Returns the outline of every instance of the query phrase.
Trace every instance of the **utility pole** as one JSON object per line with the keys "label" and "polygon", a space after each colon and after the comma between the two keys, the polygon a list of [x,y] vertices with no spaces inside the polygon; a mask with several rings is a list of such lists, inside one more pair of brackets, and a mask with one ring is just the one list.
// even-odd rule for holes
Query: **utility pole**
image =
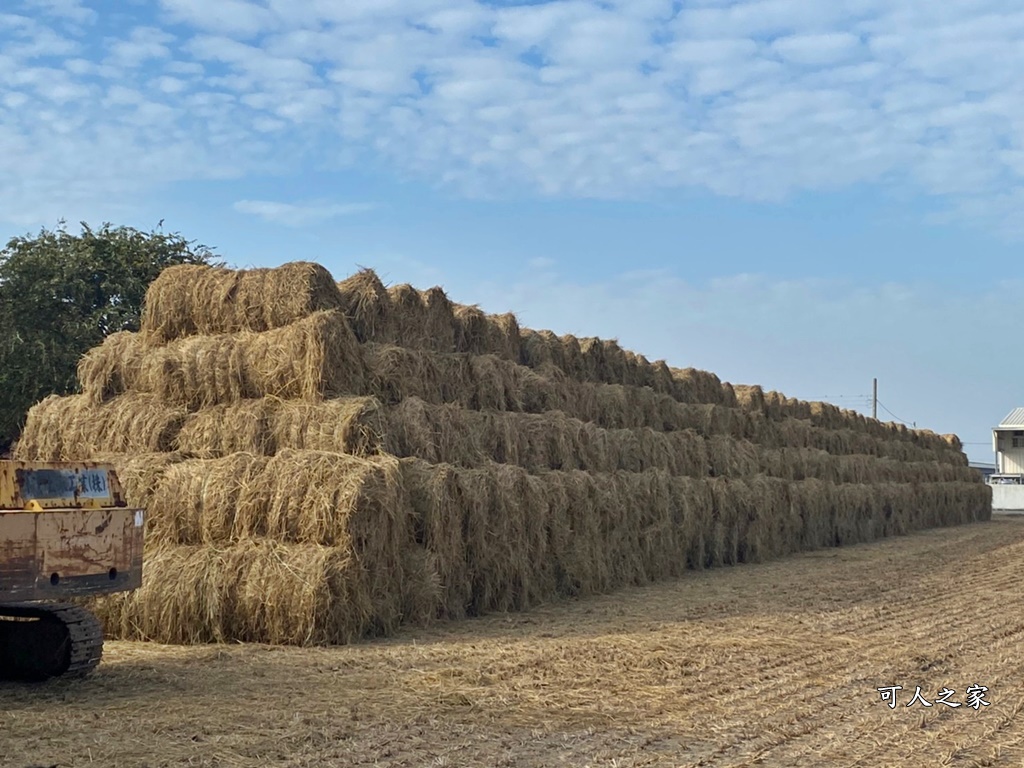
{"label": "utility pole", "polygon": [[877,396],[878,392],[878,382],[877,378],[873,378],[873,394],[872,417],[873,419],[877,420],[877,410],[878,400]]}

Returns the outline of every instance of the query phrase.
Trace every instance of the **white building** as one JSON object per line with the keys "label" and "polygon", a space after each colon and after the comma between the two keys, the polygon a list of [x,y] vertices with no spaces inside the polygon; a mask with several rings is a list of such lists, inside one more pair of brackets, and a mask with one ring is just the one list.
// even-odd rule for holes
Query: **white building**
{"label": "white building", "polygon": [[993,487],[993,510],[1024,511],[1024,408],[1015,408],[993,431],[993,448],[996,455],[996,470],[989,480]]}

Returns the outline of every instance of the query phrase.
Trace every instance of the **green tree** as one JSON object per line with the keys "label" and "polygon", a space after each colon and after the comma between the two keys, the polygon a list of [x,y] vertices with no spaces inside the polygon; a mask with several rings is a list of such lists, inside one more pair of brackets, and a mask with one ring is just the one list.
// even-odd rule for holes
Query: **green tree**
{"label": "green tree", "polygon": [[96,231],[83,222],[78,235],[68,233],[62,220],[54,231],[42,229],[37,236],[12,238],[0,253],[0,452],[6,451],[21,429],[29,407],[49,394],[69,394],[77,390],[76,367],[81,356],[113,332],[138,329],[144,296],[148,285],[168,266],[186,263],[215,264],[211,249],[159,228],[147,233],[127,227],[105,224]]}

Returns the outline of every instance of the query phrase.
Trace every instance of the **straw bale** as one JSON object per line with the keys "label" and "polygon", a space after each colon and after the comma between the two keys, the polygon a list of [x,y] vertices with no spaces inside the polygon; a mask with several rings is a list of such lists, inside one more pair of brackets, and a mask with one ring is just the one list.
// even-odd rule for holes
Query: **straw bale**
{"label": "straw bale", "polygon": [[443,428],[439,426],[440,409],[413,395],[402,400],[387,412],[386,451],[399,458],[417,458],[435,464],[439,463],[443,460],[439,444],[440,437],[439,433]]}
{"label": "straw bale", "polygon": [[151,395],[130,393],[97,405],[93,399],[83,395],[50,396],[30,408],[16,454],[24,460],[49,461],[87,461],[98,453],[146,453],[172,450],[177,434],[191,416],[184,408],[162,403]]}
{"label": "straw bale", "polygon": [[609,542],[602,532],[603,507],[608,503],[600,494],[596,485],[597,475],[576,471],[545,474],[545,497],[548,503],[548,514],[553,533],[551,540],[553,545],[551,563],[559,593],[571,597],[607,593],[612,582],[607,549]]}
{"label": "straw bale", "polygon": [[709,404],[677,404],[673,406],[674,420],[673,429],[692,429],[706,437],[722,435],[738,438],[745,438],[753,435],[752,421],[748,414],[741,409]]}
{"label": "straw bale", "polygon": [[810,422],[816,426],[832,429],[841,429],[850,426],[850,420],[846,418],[841,410],[835,406],[822,402],[812,402],[807,404],[810,411]]}
{"label": "straw bale", "polygon": [[154,497],[165,473],[173,466],[187,460],[187,456],[179,452],[163,452],[157,453],[111,454],[98,453],[90,457],[94,461],[113,464],[129,506],[149,510],[152,506]]}
{"label": "straw bale", "polygon": [[425,326],[423,330],[429,335],[430,343],[426,348],[443,353],[452,353],[456,351],[456,323],[453,305],[441,287],[435,286],[422,293],[421,297],[424,307]]}
{"label": "straw bale", "polygon": [[361,270],[337,284],[341,297],[341,306],[357,339],[362,343],[371,342],[392,344],[398,341],[394,307],[387,289],[374,271],[370,269]]}
{"label": "straw bale", "polygon": [[679,576],[685,568],[685,545],[674,523],[677,516],[675,506],[677,499],[672,489],[672,481],[670,475],[660,471],[649,471],[625,476],[629,479],[626,489],[627,498],[635,503],[635,520],[626,520],[630,531],[635,537],[636,557],[633,576],[634,583],[645,583]]}
{"label": "straw bale", "polygon": [[144,338],[138,333],[123,331],[108,335],[101,344],[87,352],[79,361],[77,368],[77,374],[83,394],[93,402],[99,404],[135,388],[139,380],[147,350]]}
{"label": "straw bale", "polygon": [[178,265],[166,268],[148,288],[141,321],[142,335],[157,344],[188,336],[224,334],[244,331],[261,332],[287,326],[320,311],[342,308],[342,297],[330,273],[323,266],[310,262],[296,261],[278,267],[238,270],[202,265]]}
{"label": "straw bale", "polygon": [[430,344],[430,339],[424,331],[426,308],[419,290],[407,283],[392,286],[387,289],[392,309],[396,336],[396,343],[410,348],[421,349],[428,348]]}
{"label": "straw bale", "polygon": [[581,362],[586,380],[591,381],[602,381],[603,373],[606,369],[606,364],[604,356],[604,344],[602,340],[596,337],[586,337],[579,340]]}
{"label": "straw bale", "polygon": [[432,464],[416,458],[401,459],[400,465],[404,483],[409,495],[412,518],[412,533],[415,544],[423,550],[423,564],[419,567],[434,569],[430,576],[437,579],[436,587],[410,601],[413,614],[423,618],[464,618],[473,593],[463,532],[468,524],[466,516],[473,513],[464,500],[456,469],[446,464]]}
{"label": "straw bale", "polygon": [[458,400],[475,410],[495,409],[501,411],[521,411],[524,404],[516,370],[514,365],[493,355],[483,355],[469,357],[473,383],[473,394],[468,399],[464,397]]}
{"label": "straw bale", "polygon": [[150,513],[153,543],[190,544],[224,544],[249,538],[272,538],[287,542],[342,546],[377,553],[378,558],[395,557],[406,502],[396,459],[384,456],[367,458],[321,451],[285,449],[270,457],[240,452],[218,459],[191,459],[169,466],[159,479]]}
{"label": "straw bale", "polygon": [[[959,437],[954,434],[946,434],[939,436],[939,439],[947,446],[957,453],[961,453],[963,450],[963,445]],[[965,455],[963,463],[968,463]]]}
{"label": "straw bale", "polygon": [[573,334],[566,334],[557,338],[561,349],[558,356],[561,362],[560,367],[567,376],[578,381],[586,381],[587,371],[582,356],[581,346],[578,339]]}
{"label": "straw bale", "polygon": [[406,577],[402,586],[401,625],[406,626],[427,627],[436,623],[439,618],[438,606],[443,605],[445,599],[444,588],[440,574],[441,569],[437,558],[421,545],[410,545],[402,556]]}
{"label": "straw bale", "polygon": [[775,390],[771,390],[763,393],[764,407],[766,415],[773,420],[780,420],[783,418],[789,418],[789,413],[784,411],[786,400],[785,396]]}
{"label": "straw bale", "polygon": [[312,401],[318,401],[340,395],[364,393],[366,388],[364,363],[360,347],[341,311],[319,312],[285,327],[260,333],[244,331],[234,334],[188,337],[153,350],[145,359],[139,389],[157,394],[166,401],[183,404],[192,409],[266,396]]}
{"label": "straw bale", "polygon": [[[455,304],[453,309],[455,332],[455,348],[457,352],[479,355],[491,352],[488,336],[488,316],[479,306]],[[513,359],[518,362],[518,357]]]}
{"label": "straw bale", "polygon": [[639,387],[651,387],[653,384],[653,376],[650,362],[643,356],[632,351],[625,351],[627,370],[627,374],[626,383]]}
{"label": "straw bale", "polygon": [[[502,413],[473,411],[450,405],[431,405],[414,396],[404,400],[388,412],[387,452],[401,458],[417,458],[436,464],[447,463],[465,467],[478,467],[493,457],[502,456],[494,460],[502,461],[509,455],[512,432],[506,428],[504,436],[490,422],[496,419],[500,425]],[[513,459],[518,459],[518,453],[512,453]]]}
{"label": "straw bale", "polygon": [[455,324],[455,351],[477,355],[491,355],[519,364],[521,360],[521,331],[516,316],[511,313],[492,315],[486,313],[476,305],[453,304]]}
{"label": "straw bale", "polygon": [[602,363],[598,370],[598,376],[597,380],[629,386],[631,382],[629,381],[630,373],[625,351],[616,340],[602,340],[600,344],[601,350],[599,357]]}
{"label": "straw bale", "polygon": [[215,642],[250,642],[309,646],[348,643],[380,630],[380,618],[360,586],[360,567],[344,549],[305,544],[284,544],[272,541],[244,541],[228,547],[196,546],[155,548],[147,552],[146,573],[141,590],[96,599],[91,606],[102,622],[108,638],[187,644]]}
{"label": "straw bale", "polygon": [[366,621],[380,630],[397,625],[401,615],[405,575],[401,558],[408,540],[409,506],[397,460],[385,456],[368,459],[325,452],[285,450],[272,457],[241,453],[214,460],[187,460],[172,464],[162,471],[149,498],[147,535],[150,546],[201,545],[227,547],[253,539],[336,547],[346,552],[354,563],[348,586],[352,599],[374,608]]}
{"label": "straw bale", "polygon": [[367,392],[388,405],[396,404],[409,397],[418,397],[430,403],[451,403],[469,407],[480,398],[480,390],[484,390],[484,397],[491,396],[501,399],[488,388],[492,386],[504,387],[504,382],[483,381],[478,385],[474,378],[474,357],[456,354],[437,354],[405,347],[387,345],[367,344],[364,352],[368,373]]}
{"label": "straw bale", "polygon": [[732,408],[739,408],[740,404],[737,398],[735,390],[731,384],[727,382],[721,382],[722,396],[722,404],[727,407]]}
{"label": "straw bale", "polygon": [[216,458],[239,452],[246,452],[270,456],[285,448],[318,450],[359,455],[371,455],[383,452],[387,429],[387,417],[380,402],[370,397],[344,397],[319,403],[311,403],[267,397],[207,408],[192,416],[178,434],[175,444],[178,449],[200,458]]}
{"label": "straw bale", "polygon": [[711,558],[710,545],[710,536],[713,505],[710,486],[702,478],[674,477],[669,484],[673,525],[678,543],[679,566],[698,571],[708,566]]}
{"label": "straw bale", "polygon": [[536,349],[541,356],[537,361],[531,360],[527,363],[530,367],[539,368],[550,364],[564,374],[568,375],[565,347],[562,342],[561,338],[549,330],[541,330],[535,335],[535,339],[531,345],[528,337],[526,348],[529,353]]}
{"label": "straw bale", "polygon": [[748,511],[746,534],[740,548],[740,561],[745,562],[761,562],[790,554],[798,550],[802,532],[802,519],[792,501],[790,484],[782,480],[755,475],[745,481],[747,492],[745,499]]}
{"label": "straw bale", "polygon": [[675,390],[675,380],[672,374],[671,369],[664,360],[658,360],[651,364],[651,388],[656,392],[663,394],[673,395]]}
{"label": "straw bale", "polygon": [[727,405],[727,398],[721,380],[713,373],[692,368],[671,370],[675,385],[673,394],[678,401],[684,403]]}
{"label": "straw bale", "polygon": [[467,410],[456,406],[431,404],[412,396],[387,410],[385,451],[399,457],[413,457],[434,463],[448,463],[462,467],[475,468],[493,462],[519,465],[532,472],[575,469],[593,472],[664,470],[673,474],[707,475],[709,468],[705,441],[692,429],[665,433],[646,427],[627,429],[605,429],[557,411],[536,414],[512,412]]}
{"label": "straw bale", "polygon": [[388,288],[394,322],[396,344],[413,349],[450,353],[455,351],[457,325],[453,305],[439,286],[422,292],[407,283]]}
{"label": "straw bale", "polygon": [[551,593],[544,585],[555,580],[546,551],[548,508],[543,497],[535,498],[533,493],[537,486],[531,483],[525,470],[508,465],[495,464],[483,469],[459,470],[458,479],[466,510],[465,542],[471,594],[467,610],[471,616],[490,611],[522,610]]}
{"label": "straw bale", "polygon": [[[169,545],[227,544],[244,537],[235,533],[238,519],[249,519],[240,509],[243,504],[251,504],[252,495],[269,479],[263,477],[268,461],[268,457],[247,453],[236,453],[219,460],[190,459],[167,466],[156,481],[156,485],[148,506],[146,540],[156,546]],[[261,498],[261,509],[267,502]]]}
{"label": "straw bale", "polygon": [[486,343],[485,352],[513,362],[519,362],[521,353],[521,339],[520,328],[517,317],[512,313],[503,313],[492,315],[487,315],[485,329]]}
{"label": "straw bale", "polygon": [[759,449],[747,441],[736,440],[722,435],[716,435],[707,438],[708,457],[710,475],[717,477],[743,477],[757,474],[761,464],[761,458]]}
{"label": "straw bale", "polygon": [[705,541],[707,549],[708,566],[735,565],[738,561],[741,535],[740,520],[741,509],[734,488],[739,481],[723,477],[706,480],[711,492],[712,503],[710,524]]}

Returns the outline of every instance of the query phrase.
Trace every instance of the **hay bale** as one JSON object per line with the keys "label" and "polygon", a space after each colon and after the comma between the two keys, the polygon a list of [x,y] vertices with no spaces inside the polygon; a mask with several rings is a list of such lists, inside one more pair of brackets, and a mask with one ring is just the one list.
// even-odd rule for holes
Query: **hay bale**
{"label": "hay bale", "polygon": [[512,362],[519,362],[521,354],[521,339],[520,328],[517,317],[512,313],[504,313],[486,316],[485,335],[486,352]]}
{"label": "hay bale", "polygon": [[675,477],[670,479],[669,490],[672,518],[677,544],[679,566],[694,570],[703,569],[710,564],[711,525],[713,504],[710,487],[703,478]]}
{"label": "hay bale", "polygon": [[[506,414],[496,411],[480,412],[476,421],[475,440],[480,451],[478,455],[481,460],[463,464],[469,468],[483,467],[491,462],[505,464],[522,465],[526,460],[526,449],[523,431],[515,428],[513,420]],[[459,458],[475,458],[467,456]]]}
{"label": "hay bale", "polygon": [[220,459],[192,459],[171,465],[160,477],[149,514],[153,544],[223,544],[250,538],[267,538],[294,543],[311,543],[352,548],[356,555],[372,551],[375,562],[397,557],[407,505],[397,462],[393,457],[360,457],[321,451],[285,449],[270,457],[239,452]]}
{"label": "hay bale", "polygon": [[50,396],[33,406],[29,411],[16,453],[19,460],[50,461],[86,461],[101,453],[149,453],[173,450],[177,435],[191,417],[186,409],[162,403],[151,394],[128,393],[98,405],[86,395]]}
{"label": "hay bale", "polygon": [[89,458],[95,461],[109,463],[113,465],[129,506],[149,510],[152,505],[154,496],[164,475],[171,467],[190,458],[178,452],[166,453],[114,454],[99,453]]}
{"label": "hay bale", "polygon": [[417,458],[436,464],[450,464],[468,468],[479,467],[492,461],[504,463],[520,463],[522,450],[518,447],[521,436],[514,428],[514,420],[523,415],[491,411],[474,411],[451,405],[434,405],[412,396],[388,411],[387,452],[402,458]]}
{"label": "hay bale", "polygon": [[372,606],[372,614],[363,618],[376,630],[393,629],[400,621],[406,576],[402,556],[410,540],[409,506],[397,460],[389,457],[364,458],[317,451],[298,451],[287,449],[272,457],[238,454],[215,460],[187,460],[168,465],[154,480],[154,490],[149,494],[147,540],[151,547],[205,545],[228,548],[253,539],[336,548],[354,563],[345,586],[354,603]]}
{"label": "hay bale", "polygon": [[277,267],[238,270],[202,265],[177,265],[165,269],[147,289],[141,321],[142,336],[157,344],[188,336],[233,333],[244,331],[263,332],[287,326],[320,311],[343,308],[342,297],[331,275],[323,266],[309,262],[297,261]]}
{"label": "hay bale", "polygon": [[442,353],[454,353],[456,349],[456,322],[453,305],[441,287],[435,286],[422,293],[421,297],[424,307],[424,313],[425,325],[423,329],[430,341],[425,348]]}
{"label": "hay bale", "polygon": [[79,361],[77,368],[77,375],[83,394],[95,404],[99,404],[119,395],[135,389],[143,370],[143,363],[148,349],[144,338],[138,333],[123,331],[108,335],[100,345],[88,351]]}
{"label": "hay bale", "polygon": [[416,397],[433,404],[449,403],[468,406],[478,399],[477,384],[474,378],[473,361],[477,359],[466,355],[440,354],[411,348],[388,345],[367,344],[364,351],[367,373],[366,392],[388,405],[395,405],[410,397]]}
{"label": "hay bale", "polygon": [[737,385],[733,384],[733,390],[739,407],[746,411],[758,413],[765,413],[765,395],[764,391],[760,386],[754,385]]}
{"label": "hay bale", "polygon": [[247,400],[207,408],[192,416],[177,435],[174,445],[178,450],[200,458],[217,458],[240,452],[271,456],[284,449],[307,449],[365,456],[383,453],[387,431],[387,417],[380,402],[371,397],[346,397],[313,403],[269,397]]}
{"label": "hay bale", "polygon": [[727,397],[723,391],[721,380],[713,373],[692,368],[686,369],[671,369],[674,382],[674,396],[681,403],[725,405]]}
{"label": "hay bale", "polygon": [[365,365],[360,347],[341,311],[319,312],[285,327],[259,333],[245,331],[232,334],[188,337],[151,350],[144,356],[134,389],[155,394],[167,402],[183,405],[192,410],[246,399],[270,396],[315,402],[341,395],[364,393],[367,387]]}
{"label": "hay bale", "polygon": [[493,611],[523,610],[551,593],[544,585],[553,578],[546,552],[548,510],[543,498],[534,498],[535,484],[531,484],[524,469],[498,464],[482,469],[458,471],[458,480],[465,506],[465,541],[468,573],[471,589],[467,611],[471,616]]}
{"label": "hay bale", "polygon": [[337,285],[341,298],[341,306],[357,339],[362,343],[370,342],[392,344],[397,342],[398,336],[395,319],[395,311],[388,290],[374,271],[370,269],[363,269],[343,281]]}
{"label": "hay bale", "polygon": [[[261,513],[261,518],[266,518],[267,499],[260,496],[266,484],[275,482],[273,478],[264,477],[269,457],[246,453],[236,453],[217,460],[191,459],[169,465],[155,478],[156,483],[147,506],[146,542],[154,546],[169,545],[224,545],[246,538],[255,533],[266,534],[266,528],[256,531],[244,528],[244,522]],[[245,512],[240,511],[243,505],[248,506]]]}
{"label": "hay bale", "polygon": [[569,377],[578,381],[586,381],[587,370],[584,365],[580,343],[578,339],[572,334],[567,334],[556,338],[561,350],[557,356],[560,361],[560,369]]}
{"label": "hay bale", "polygon": [[408,610],[420,618],[464,618],[473,596],[463,532],[467,524],[466,516],[471,513],[462,497],[458,474],[454,467],[444,464],[431,464],[420,459],[410,458],[400,462],[403,481],[409,496],[412,519],[412,534],[415,545],[423,550],[423,563],[419,566],[437,579],[436,589],[430,589],[410,600]]}
{"label": "hay bale", "polygon": [[553,367],[563,374],[565,373],[564,349],[560,339],[550,330],[537,331],[526,329],[521,329],[520,336],[520,363],[532,369],[539,370],[548,367]]}
{"label": "hay bale", "polygon": [[485,312],[476,305],[468,305],[454,304],[453,309],[455,332],[455,351],[475,355],[490,353],[488,334],[488,317]]}
{"label": "hay bale", "polygon": [[472,394],[468,397],[458,399],[472,410],[521,411],[524,405],[524,399],[518,384],[519,374],[514,364],[491,355],[469,357],[472,379]]}
{"label": "hay bale", "polygon": [[401,284],[388,289],[393,312],[396,344],[413,349],[449,353],[456,351],[456,323],[454,307],[441,288],[435,287],[423,292],[408,284]]}
{"label": "hay bale", "polygon": [[360,566],[344,549],[305,544],[284,544],[273,541],[243,541],[228,547],[197,546],[155,548],[147,552],[146,571],[141,590],[95,599],[91,606],[103,624],[107,638],[182,644],[217,642],[247,642],[306,646],[349,643],[389,626],[361,588]]}

